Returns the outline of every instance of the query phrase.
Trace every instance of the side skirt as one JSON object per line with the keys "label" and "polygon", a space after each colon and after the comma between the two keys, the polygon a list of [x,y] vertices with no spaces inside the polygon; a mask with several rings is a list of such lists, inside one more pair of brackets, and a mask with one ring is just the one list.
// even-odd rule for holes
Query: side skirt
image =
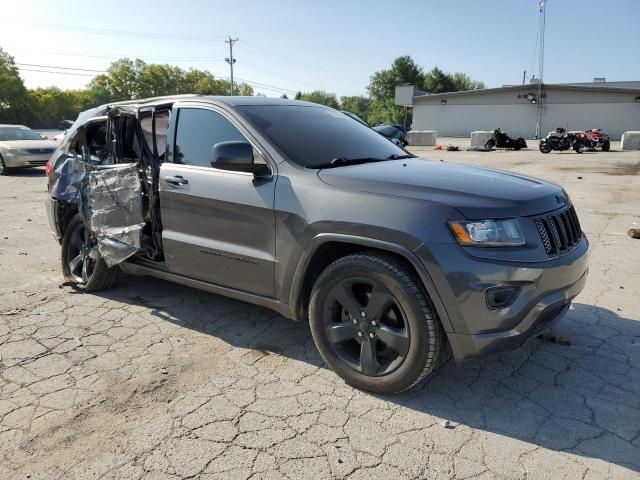
{"label": "side skirt", "polygon": [[262,296],[202,281],[189,278],[184,276],[153,268],[129,262],[123,262],[119,266],[122,271],[127,274],[141,276],[148,276],[158,278],[190,287],[242,301],[271,309],[290,319],[295,319],[289,305],[272,298]]}

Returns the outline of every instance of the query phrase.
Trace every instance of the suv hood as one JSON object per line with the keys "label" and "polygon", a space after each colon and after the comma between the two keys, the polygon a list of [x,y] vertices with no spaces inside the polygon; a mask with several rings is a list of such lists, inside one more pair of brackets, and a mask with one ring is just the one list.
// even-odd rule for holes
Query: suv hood
{"label": "suv hood", "polygon": [[566,195],[561,187],[545,181],[509,172],[462,164],[450,163],[414,158],[412,159],[386,161],[321,170],[318,175],[323,182],[338,188],[431,201],[457,208],[467,219],[499,218],[535,215],[557,209],[568,202]]}

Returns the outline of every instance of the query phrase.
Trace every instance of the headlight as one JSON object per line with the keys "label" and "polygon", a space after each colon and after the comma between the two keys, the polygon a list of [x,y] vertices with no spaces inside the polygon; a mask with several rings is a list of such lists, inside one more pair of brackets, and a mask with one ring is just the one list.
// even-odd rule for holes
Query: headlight
{"label": "headlight", "polygon": [[462,222],[452,221],[448,223],[454,235],[459,243],[464,246],[492,246],[496,247],[505,246],[521,246],[525,244],[524,236],[516,219],[507,219],[503,220],[486,220]]}

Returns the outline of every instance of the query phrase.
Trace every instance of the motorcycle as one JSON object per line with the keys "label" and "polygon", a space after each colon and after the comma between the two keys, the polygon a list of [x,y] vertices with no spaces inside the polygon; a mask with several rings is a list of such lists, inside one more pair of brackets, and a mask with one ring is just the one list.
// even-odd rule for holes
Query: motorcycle
{"label": "motorcycle", "polygon": [[571,132],[567,133],[565,128],[560,127],[550,133],[545,138],[540,140],[539,147],[540,152],[547,154],[553,150],[562,151],[572,149],[577,153],[583,153],[589,142],[587,135],[583,132]]}
{"label": "motorcycle", "polygon": [[485,142],[485,149],[500,148],[506,148],[510,149],[519,150],[523,148],[527,148],[526,141],[521,137],[514,139],[510,137],[504,132],[500,128],[496,128],[493,133],[493,137]]}
{"label": "motorcycle", "polygon": [[606,152],[610,150],[610,140],[608,135],[600,129],[590,129],[585,132],[590,142],[589,147],[593,149],[600,148],[601,150]]}

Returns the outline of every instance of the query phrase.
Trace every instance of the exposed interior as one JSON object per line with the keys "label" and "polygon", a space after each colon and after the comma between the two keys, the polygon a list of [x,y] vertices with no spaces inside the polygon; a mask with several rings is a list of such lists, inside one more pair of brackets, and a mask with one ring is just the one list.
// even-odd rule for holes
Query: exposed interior
{"label": "exposed interior", "polygon": [[143,255],[150,260],[163,261],[162,236],[162,226],[158,193],[159,169],[167,150],[167,134],[171,112],[171,105],[144,107],[127,105],[109,107],[103,116],[95,117],[77,129],[70,141],[67,161],[57,167],[60,177],[55,187],[55,197],[76,205],[97,241],[100,252],[110,266],[121,262],[135,254]]}

